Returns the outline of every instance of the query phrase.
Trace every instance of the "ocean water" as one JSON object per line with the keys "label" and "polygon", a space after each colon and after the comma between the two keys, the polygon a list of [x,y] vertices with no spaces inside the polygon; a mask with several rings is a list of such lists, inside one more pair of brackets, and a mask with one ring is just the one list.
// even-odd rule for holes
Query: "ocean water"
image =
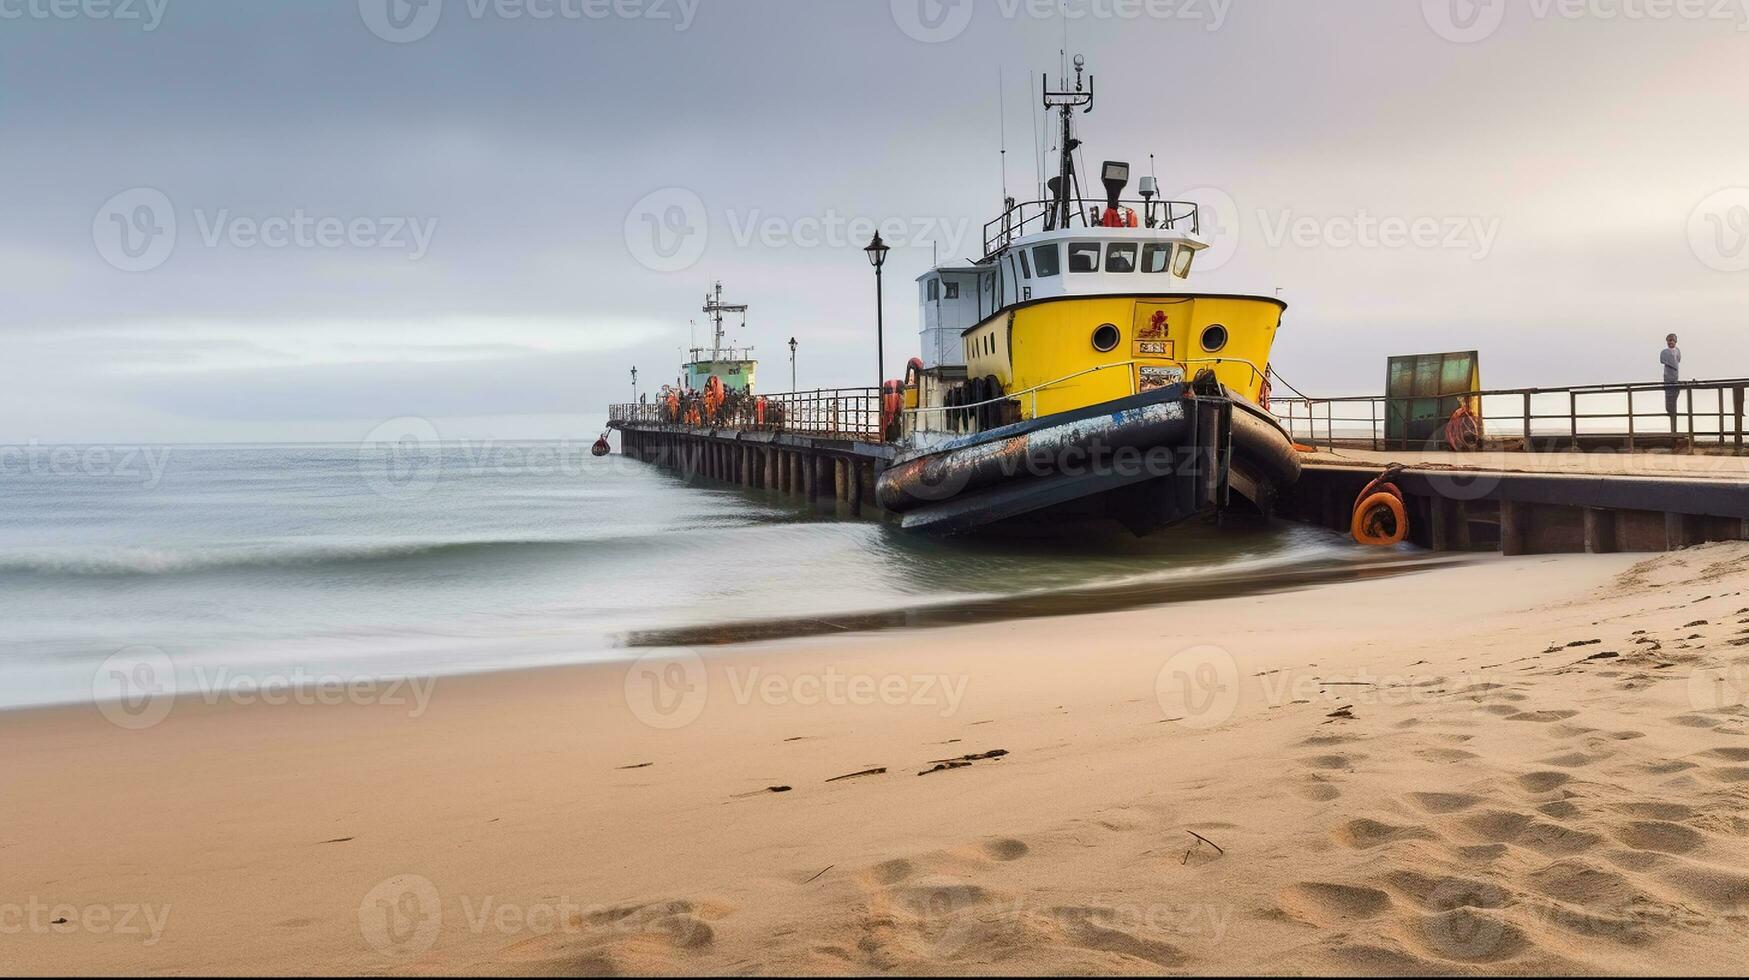
{"label": "ocean water", "polygon": [[769,495],[695,481],[617,456],[593,459],[584,441],[404,448],[375,445],[153,447],[124,464],[121,454],[7,460],[0,477],[0,707],[76,702],[92,698],[94,674],[120,650],[160,651],[183,677],[197,672],[270,684],[322,678],[423,676],[636,656],[641,645],[687,645],[1068,612],[1160,602],[1226,589],[1282,588],[1414,563],[1412,556],[1364,551],[1323,530],[1288,525],[1236,533],[1191,527],[1140,541],[1125,534],[938,542]]}

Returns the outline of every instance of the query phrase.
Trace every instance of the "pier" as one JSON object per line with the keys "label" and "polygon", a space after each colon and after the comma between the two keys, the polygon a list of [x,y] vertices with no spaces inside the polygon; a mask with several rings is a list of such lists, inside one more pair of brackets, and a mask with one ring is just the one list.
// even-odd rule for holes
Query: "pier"
{"label": "pier", "polygon": [[[1749,451],[1745,437],[1745,379],[1681,384],[1675,432],[1665,408],[1665,385],[1644,384],[1476,391],[1466,395],[1480,405],[1481,450],[1461,453],[1435,443],[1393,444],[1384,436],[1392,400],[1380,396],[1275,399],[1273,411],[1304,450],[1301,481],[1279,503],[1276,516],[1347,531],[1358,493],[1387,470],[1404,495],[1411,543],[1434,551],[1497,551],[1506,555],[1667,551],[1711,541],[1749,540]],[[618,405],[609,414],[627,456],[700,478],[791,495],[813,502],[834,501],[851,516],[880,518],[873,482],[897,450],[881,438],[879,395],[873,387],[768,395],[763,418],[742,407],[708,426],[665,421],[661,405]]]}
{"label": "pier", "polygon": [[851,517],[881,516],[874,490],[876,475],[891,461],[897,449],[880,438],[878,391],[872,388],[824,390],[766,396],[763,417],[749,404],[730,407],[709,425],[668,421],[661,405],[615,405],[610,409],[610,424],[621,432],[622,454],[693,477],[793,496],[817,504],[832,502]]}

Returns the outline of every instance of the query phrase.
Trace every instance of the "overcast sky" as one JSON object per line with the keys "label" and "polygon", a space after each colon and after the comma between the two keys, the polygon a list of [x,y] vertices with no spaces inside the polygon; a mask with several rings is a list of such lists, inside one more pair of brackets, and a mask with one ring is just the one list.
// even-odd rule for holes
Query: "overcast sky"
{"label": "overcast sky", "polygon": [[387,418],[423,416],[451,438],[582,437],[609,401],[627,398],[634,364],[648,384],[673,376],[711,280],[754,309],[737,341],[758,346],[765,390],[788,388],[787,338],[799,338],[801,385],[872,384],[874,283],[860,248],[873,220],[900,234],[887,270],[888,375],[916,350],[916,278],[933,253],[969,255],[1002,201],[1001,131],[1006,128],[1009,193],[1026,198],[1036,179],[1036,79],[1067,51],[1085,54],[1098,83],[1096,112],[1080,119],[1087,160],[1155,161],[1163,189],[1204,203],[1219,233],[1204,282],[1214,288],[1281,295],[1290,305],[1275,364],[1294,385],[1321,394],[1377,392],[1388,354],[1479,347],[1488,386],[1656,379],[1663,334],[1679,331],[1694,377],[1749,376],[1749,0],[1416,0],[1069,0],[1070,18],[1035,0],[0,0],[0,442],[355,441]]}

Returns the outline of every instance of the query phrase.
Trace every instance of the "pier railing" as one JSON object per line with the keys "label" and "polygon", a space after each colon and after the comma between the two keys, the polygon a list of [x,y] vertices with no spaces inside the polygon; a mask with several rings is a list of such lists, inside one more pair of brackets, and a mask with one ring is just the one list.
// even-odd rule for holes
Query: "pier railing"
{"label": "pier railing", "polygon": [[[1403,415],[1407,403],[1437,401],[1442,407],[1464,402],[1477,407],[1484,448],[1496,450],[1560,449],[1590,445],[1617,446],[1628,450],[1656,448],[1745,454],[1745,400],[1749,379],[1707,381],[1633,383],[1546,388],[1495,389],[1411,399],[1364,396],[1329,398],[1273,397],[1271,408],[1297,442],[1320,447],[1386,449],[1409,448],[1447,449],[1440,435],[1406,445],[1407,440],[1389,438],[1387,424],[1393,411]],[[1677,410],[1671,415],[1667,398],[1674,392]]]}
{"label": "pier railing", "polygon": [[610,405],[609,422],[745,431],[757,431],[856,441],[881,441],[882,420],[879,390],[871,387],[830,389],[762,395],[754,398],[732,396],[713,412],[699,399],[681,403],[677,412],[658,402]]}

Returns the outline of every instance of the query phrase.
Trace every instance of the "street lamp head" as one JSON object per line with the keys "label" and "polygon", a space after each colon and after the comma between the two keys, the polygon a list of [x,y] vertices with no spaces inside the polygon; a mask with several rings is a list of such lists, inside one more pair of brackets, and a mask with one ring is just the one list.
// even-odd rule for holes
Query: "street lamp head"
{"label": "street lamp head", "polygon": [[796,338],[793,337],[789,340],[788,345],[792,351],[792,355],[798,347],[798,342]]}
{"label": "street lamp head", "polygon": [[872,266],[877,270],[881,269],[890,250],[877,229],[872,241],[865,249]]}

